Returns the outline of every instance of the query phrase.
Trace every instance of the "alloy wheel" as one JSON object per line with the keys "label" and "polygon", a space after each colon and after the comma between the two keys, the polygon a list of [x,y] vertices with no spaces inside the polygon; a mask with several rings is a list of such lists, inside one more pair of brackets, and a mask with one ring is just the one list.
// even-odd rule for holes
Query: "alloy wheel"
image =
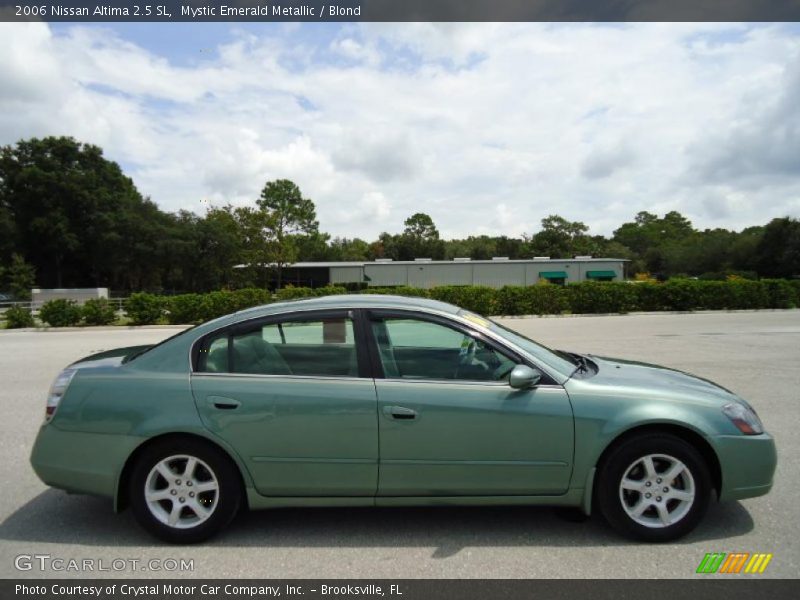
{"label": "alloy wheel", "polygon": [[145,480],[144,493],[146,504],[152,515],[163,524],[179,529],[187,529],[195,527],[204,522],[213,514],[218,504],[220,487],[217,477],[207,463],[197,457],[189,455],[173,455],[159,461],[153,466]]}
{"label": "alloy wheel", "polygon": [[689,468],[680,460],[665,454],[649,454],[634,461],[624,472],[619,485],[619,497],[626,514],[636,523],[651,528],[666,528],[678,522],[688,514],[695,500],[696,490],[694,478]]}

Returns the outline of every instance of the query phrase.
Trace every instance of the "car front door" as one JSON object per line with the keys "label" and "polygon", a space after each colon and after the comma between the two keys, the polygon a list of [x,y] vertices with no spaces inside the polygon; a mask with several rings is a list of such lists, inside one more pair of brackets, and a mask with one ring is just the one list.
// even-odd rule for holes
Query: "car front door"
{"label": "car front door", "polygon": [[352,311],[324,311],[263,319],[235,326],[209,335],[201,342],[192,379],[192,387],[197,407],[205,426],[232,446],[247,464],[259,493],[269,496],[373,496],[377,490],[378,450],[375,388],[367,365],[368,357],[357,341],[360,324]]}
{"label": "car front door", "polygon": [[545,376],[536,387],[524,390],[512,389],[508,383],[509,372],[521,359],[477,331],[450,320],[414,313],[372,311],[369,315],[369,333],[378,375],[376,386],[378,398],[380,453],[379,496],[461,496],[548,495],[564,493],[567,489],[572,469],[574,437],[572,408],[565,390]]}

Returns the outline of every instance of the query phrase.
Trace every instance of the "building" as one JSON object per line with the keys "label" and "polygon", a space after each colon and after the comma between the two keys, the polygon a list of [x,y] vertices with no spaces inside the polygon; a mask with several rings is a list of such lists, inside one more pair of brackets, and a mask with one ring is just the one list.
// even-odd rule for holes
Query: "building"
{"label": "building", "polygon": [[72,288],[66,289],[62,288],[56,289],[46,289],[34,288],[31,290],[32,300],[32,308],[38,309],[47,301],[58,299],[64,299],[74,301],[78,304],[82,305],[89,299],[109,299],[109,292],[108,288]]}
{"label": "building", "polygon": [[457,258],[451,261],[420,259],[412,261],[394,261],[390,259],[380,259],[373,262],[298,262],[283,269],[283,285],[318,287],[326,285],[365,284],[369,287],[409,286],[423,288],[429,288],[445,285],[479,285],[499,288],[508,285],[526,286],[535,284],[544,279],[556,285],[590,280],[599,281],[622,281],[625,274],[624,266],[627,261],[622,259],[579,256],[572,259],[551,259],[547,257],[519,260],[497,257],[490,260],[471,260],[467,258]]}

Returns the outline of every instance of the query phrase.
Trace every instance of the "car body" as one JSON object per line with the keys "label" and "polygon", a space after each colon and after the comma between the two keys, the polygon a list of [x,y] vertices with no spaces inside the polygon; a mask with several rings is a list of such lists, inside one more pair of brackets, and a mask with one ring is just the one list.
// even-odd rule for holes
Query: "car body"
{"label": "car body", "polygon": [[644,540],[662,541],[684,535],[699,522],[713,493],[722,501],[760,496],[770,491],[777,459],[774,441],[746,401],[714,383],[671,369],[634,362],[553,351],[494,322],[449,304],[424,299],[361,294],[276,303],[241,311],[192,328],[153,347],[124,348],[87,357],[64,370],[53,385],[30,462],[44,483],[60,489],[111,497],[117,510],[130,505],[143,527],[173,543],[204,540],[227,524],[241,507],[453,505],[550,505],[578,507],[588,515],[596,508],[621,532]]}

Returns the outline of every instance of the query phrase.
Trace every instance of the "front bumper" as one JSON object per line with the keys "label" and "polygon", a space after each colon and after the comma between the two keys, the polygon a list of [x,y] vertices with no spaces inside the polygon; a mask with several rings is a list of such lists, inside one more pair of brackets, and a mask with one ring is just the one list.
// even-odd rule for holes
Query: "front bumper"
{"label": "front bumper", "polygon": [[71,492],[82,493],[111,497],[115,496],[118,478],[127,459],[138,445],[142,442],[141,438],[132,436],[64,431],[51,424],[45,424],[40,429],[35,442],[31,456],[31,464],[38,477],[47,485]]}
{"label": "front bumper", "polygon": [[754,436],[736,435],[715,436],[714,441],[722,472],[722,484],[720,492],[720,500],[735,500],[760,496],[768,493],[772,489],[774,475],[777,464],[777,454],[774,440],[771,435],[766,433]]}

